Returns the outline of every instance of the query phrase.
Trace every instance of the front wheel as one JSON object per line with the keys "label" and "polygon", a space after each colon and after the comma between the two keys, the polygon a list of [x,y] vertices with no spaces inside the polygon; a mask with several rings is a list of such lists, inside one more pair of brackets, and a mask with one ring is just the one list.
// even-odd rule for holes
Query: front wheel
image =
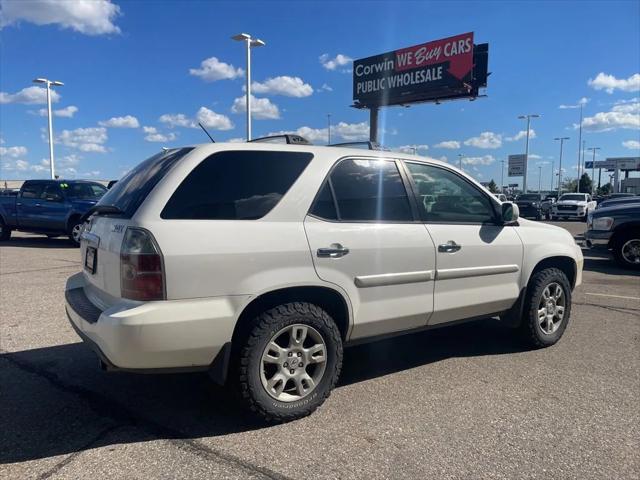
{"label": "front wheel", "polygon": [[614,240],[613,243],[613,253],[616,260],[619,265],[625,268],[640,270],[640,231],[625,233]]}
{"label": "front wheel", "polygon": [[338,379],[342,363],[342,343],[339,330],[330,316],[318,306],[308,303],[295,302],[278,306],[263,313],[256,318],[237,359],[238,371],[238,386],[242,399],[252,412],[267,422],[281,422],[293,420],[309,415],[326,400]]}
{"label": "front wheel", "polygon": [[1,217],[0,220],[0,241],[5,241],[10,239],[11,235],[11,229],[6,225],[2,219]]}
{"label": "front wheel", "polygon": [[70,226],[68,232],[68,237],[72,244],[76,247],[80,245],[81,237],[84,228],[84,224],[79,220],[81,219],[77,219],[70,222]]}
{"label": "front wheel", "polygon": [[571,289],[570,284],[565,273],[556,268],[547,268],[534,274],[529,283],[525,300],[524,316],[520,328],[524,339],[532,348],[541,348],[553,345],[561,338],[568,324],[571,310]]}

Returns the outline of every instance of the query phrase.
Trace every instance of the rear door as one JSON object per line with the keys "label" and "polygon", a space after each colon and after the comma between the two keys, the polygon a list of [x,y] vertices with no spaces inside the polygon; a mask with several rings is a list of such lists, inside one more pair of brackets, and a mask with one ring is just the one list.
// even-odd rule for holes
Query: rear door
{"label": "rear door", "polygon": [[436,200],[429,204],[418,202],[426,225],[435,244],[436,252],[436,273],[433,316],[429,324],[436,324],[495,313],[509,308],[518,297],[523,253],[523,245],[513,226],[501,225],[497,220],[497,204],[482,190],[463,176],[447,168],[430,164],[405,162],[407,169],[419,198],[427,193]]}
{"label": "rear door", "polygon": [[16,200],[16,206],[17,222],[19,226],[28,229],[36,229],[40,228],[41,220],[41,213],[42,201],[41,196],[45,186],[45,182],[41,181],[26,181],[22,187],[20,194]]}
{"label": "rear door", "polygon": [[393,160],[365,159],[342,159],[335,167],[323,185],[305,222],[305,227],[316,272],[321,279],[337,285],[347,292],[354,312],[354,323],[351,338],[371,336],[425,326],[433,310],[433,279],[435,271],[435,249],[429,234],[417,217],[417,211],[409,196],[397,162]]}

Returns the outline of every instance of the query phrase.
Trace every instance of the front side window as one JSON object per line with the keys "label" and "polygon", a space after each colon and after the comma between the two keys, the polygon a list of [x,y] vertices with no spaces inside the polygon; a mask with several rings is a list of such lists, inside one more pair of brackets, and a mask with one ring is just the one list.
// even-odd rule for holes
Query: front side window
{"label": "front side window", "polygon": [[[407,193],[395,161],[391,160],[378,160],[350,159],[341,161],[331,173],[329,179],[334,194],[338,219],[342,221],[382,221],[399,222],[414,221]],[[331,192],[327,187],[327,182],[315,203],[313,212],[321,206],[331,215],[335,212],[328,204]]]}
{"label": "front side window", "polygon": [[41,182],[36,182],[34,183],[29,183],[24,185],[22,191],[22,198],[40,198],[45,187],[45,183]]}
{"label": "front side window", "polygon": [[406,163],[416,187],[419,203],[422,209],[425,221],[437,223],[488,223],[495,221],[495,216],[493,206],[489,198],[477,188],[456,174],[446,169],[426,164],[410,163]]}
{"label": "front side window", "polygon": [[172,195],[161,213],[161,217],[165,219],[236,220],[249,220],[262,218],[275,207],[304,170],[313,157],[312,153],[267,151],[224,151],[212,155],[201,162],[184,180]]}

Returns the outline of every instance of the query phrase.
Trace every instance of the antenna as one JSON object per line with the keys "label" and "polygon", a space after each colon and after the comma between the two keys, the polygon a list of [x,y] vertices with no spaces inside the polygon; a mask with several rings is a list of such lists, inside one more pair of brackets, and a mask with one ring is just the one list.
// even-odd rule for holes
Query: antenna
{"label": "antenna", "polygon": [[215,141],[209,133],[202,124],[203,123],[198,122],[198,124],[205,133],[210,139],[212,143],[215,143]]}

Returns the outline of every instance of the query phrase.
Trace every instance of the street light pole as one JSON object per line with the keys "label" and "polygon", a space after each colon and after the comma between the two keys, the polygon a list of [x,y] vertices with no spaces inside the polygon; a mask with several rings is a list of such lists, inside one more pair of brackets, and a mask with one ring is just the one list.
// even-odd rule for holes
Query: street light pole
{"label": "street light pole", "polygon": [[531,118],[537,118],[541,115],[535,114],[529,114],[525,115],[518,116],[518,119],[526,119],[527,121],[526,141],[525,154],[525,165],[523,179],[523,193],[527,193],[527,184],[528,162],[529,145],[530,133],[530,122]]}
{"label": "street light pole", "polygon": [[504,164],[505,162],[503,158],[500,162],[501,162],[501,180],[500,189],[501,193],[504,193]]}
{"label": "street light pole", "polygon": [[51,86],[63,86],[64,84],[59,81],[52,81],[48,79],[44,78],[37,78],[33,80],[33,83],[44,83],[46,86],[47,101],[48,123],[48,140],[49,144],[50,166],[50,171],[51,179],[55,180],[54,154],[53,147],[52,107],[51,104]]}
{"label": "street light pole", "polygon": [[595,161],[596,151],[602,149],[599,147],[591,147],[586,150],[590,150],[593,151],[592,166],[592,190],[591,192],[592,196],[594,194],[595,184]]}
{"label": "street light pole", "polygon": [[256,47],[265,46],[265,42],[259,39],[253,39],[249,34],[241,33],[231,37],[231,38],[237,41],[243,41],[246,46],[246,115],[247,119],[246,132],[247,141],[250,141],[252,137],[251,130],[251,48]]}
{"label": "street light pole", "polygon": [[330,145],[331,143],[331,114],[327,114],[328,124],[328,143],[326,144]]}
{"label": "street light pole", "polygon": [[580,188],[581,166],[581,154],[582,134],[583,112],[583,108],[584,104],[581,99],[580,104],[580,118],[579,129],[578,152],[578,179],[577,192],[580,193]]}
{"label": "street light pole", "polygon": [[458,154],[459,160],[459,167],[462,172],[463,169],[463,165],[462,160],[464,156],[463,154]]}
{"label": "street light pole", "polygon": [[551,179],[550,192],[554,190],[554,186],[555,170],[555,162],[556,161],[552,160],[552,167],[551,171],[552,171]]}
{"label": "street light pole", "polygon": [[558,183],[558,197],[559,199],[561,195],[562,185],[561,179],[562,181],[562,162],[563,148],[563,144],[564,140],[567,140],[571,137],[557,137],[553,139],[555,140],[559,140],[560,142],[560,153],[559,162]]}
{"label": "street light pole", "polygon": [[538,166],[539,170],[539,180],[538,193],[541,193],[541,176],[542,166]]}

